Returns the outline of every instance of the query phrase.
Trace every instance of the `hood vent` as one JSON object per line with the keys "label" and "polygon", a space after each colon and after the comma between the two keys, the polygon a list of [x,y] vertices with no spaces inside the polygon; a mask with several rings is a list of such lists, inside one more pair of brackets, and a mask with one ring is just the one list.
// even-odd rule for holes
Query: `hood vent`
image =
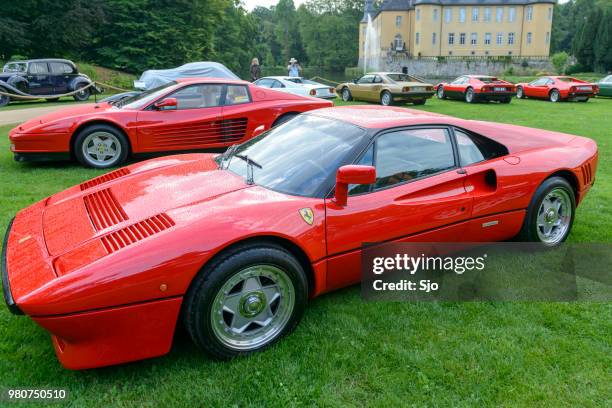
{"label": "hood vent", "polygon": [[143,220],[106,235],[101,238],[102,243],[109,254],[119,250],[144,239],[167,229],[175,225],[174,221],[166,214],[162,213]]}
{"label": "hood vent", "polygon": [[120,169],[116,170],[80,184],[81,191],[83,191],[96,186],[107,182],[130,174],[129,169],[125,168]]}
{"label": "hood vent", "polygon": [[83,199],[90,219],[96,231],[99,231],[128,220],[128,216],[127,215],[114,196],[109,188],[84,196]]}
{"label": "hood vent", "polygon": [[588,163],[582,166],[582,171],[583,181],[585,185],[587,185],[591,183],[593,178],[591,165],[592,164]]}

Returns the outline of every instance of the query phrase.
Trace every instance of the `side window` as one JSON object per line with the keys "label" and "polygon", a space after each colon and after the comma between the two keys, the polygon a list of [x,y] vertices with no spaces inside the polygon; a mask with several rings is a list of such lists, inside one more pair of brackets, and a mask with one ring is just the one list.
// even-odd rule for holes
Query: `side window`
{"label": "side window", "polygon": [[177,109],[179,110],[205,108],[221,106],[221,98],[223,91],[223,85],[209,84],[204,85],[196,85],[183,88],[169,96],[177,99]]}
{"label": "side window", "polygon": [[72,67],[71,67],[67,64],[59,62],[51,62],[50,64],[49,62],[50,69],[52,74],[56,75],[60,75],[72,73]]}
{"label": "side window", "polygon": [[[372,166],[374,158],[374,145],[372,144],[362,157],[355,164],[359,165],[363,165]],[[351,184],[348,188],[348,195],[354,195],[364,193],[370,191],[372,185],[364,185],[358,184],[360,185]]]}
{"label": "side window", "polygon": [[276,80],[274,80],[272,84],[272,88],[282,88],[284,87],[282,83],[280,81]]}
{"label": "side window", "polygon": [[47,63],[41,62],[34,62],[29,64],[29,73],[34,75],[49,74],[48,70]]}
{"label": "side window", "polygon": [[375,157],[377,176],[375,188],[379,189],[388,187],[444,171],[455,167],[453,149],[450,137],[446,129],[430,129],[404,130],[385,134],[379,137],[376,143],[376,153]]}
{"label": "side window", "polygon": [[274,82],[274,80],[267,78],[263,79],[261,79],[255,82],[256,85],[259,86],[263,87],[272,88],[272,86]]}
{"label": "side window", "polygon": [[238,85],[228,85],[227,90],[225,101],[225,105],[235,105],[247,103],[251,102],[249,94],[246,86]]}
{"label": "side window", "polygon": [[369,84],[373,82],[374,78],[374,76],[372,75],[366,75],[362,77],[356,82],[359,84]]}
{"label": "side window", "polygon": [[458,129],[454,129],[456,139],[459,153],[460,164],[462,167],[483,161],[488,160],[508,154],[507,149],[502,145],[484,137],[468,133]]}
{"label": "side window", "polygon": [[383,81],[381,77],[377,75],[377,77],[376,75],[373,82],[376,83],[383,83]]}
{"label": "side window", "polygon": [[465,80],[465,77],[461,77],[457,78],[454,82],[453,80],[452,84],[457,85],[463,84]]}

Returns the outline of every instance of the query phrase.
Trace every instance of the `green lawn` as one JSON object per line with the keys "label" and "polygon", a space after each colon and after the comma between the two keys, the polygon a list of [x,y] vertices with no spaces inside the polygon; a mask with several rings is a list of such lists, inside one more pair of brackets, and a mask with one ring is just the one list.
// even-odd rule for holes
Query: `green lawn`
{"label": "green lawn", "polygon": [[[49,102],[44,99],[29,100],[19,101],[11,101],[8,106],[0,107],[0,112],[19,109],[34,108],[38,107],[59,106],[67,106],[72,104],[83,103],[92,103],[95,101],[93,94],[88,101],[80,102],[75,101],[73,97],[62,97],[57,101],[53,102]],[[109,93],[98,95],[95,97],[98,101],[107,97],[113,94]]]}
{"label": "green lawn", "polygon": [[[196,349],[182,330],[178,331],[172,352],[164,357],[127,365],[83,372],[73,372],[62,369],[55,357],[48,335],[27,318],[11,316],[5,308],[0,311],[0,387],[66,387],[70,393],[69,401],[72,406],[168,406],[284,406],[288,405],[415,406],[571,406],[602,407],[612,405],[612,308],[608,303],[363,303],[358,286],[320,297],[312,302],[296,332],[268,351],[250,357],[224,363],[213,361]],[[514,100],[511,105],[466,103],[432,99],[421,109],[463,117],[506,122],[593,137],[599,143],[600,159],[596,185],[579,209],[570,240],[574,242],[612,242],[612,168],[610,159],[612,155],[610,119],[612,100],[596,99],[585,103],[552,103],[529,100]],[[0,230],[16,211],[46,196],[101,173],[71,164],[19,164],[12,161],[6,136],[10,127],[0,127]]]}

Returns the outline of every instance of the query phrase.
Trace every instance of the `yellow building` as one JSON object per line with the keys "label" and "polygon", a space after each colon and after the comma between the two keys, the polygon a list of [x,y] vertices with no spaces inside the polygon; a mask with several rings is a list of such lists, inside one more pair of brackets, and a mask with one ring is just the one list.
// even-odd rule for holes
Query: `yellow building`
{"label": "yellow building", "polygon": [[[382,56],[392,53],[400,53],[412,57],[467,56],[480,56],[549,57],[553,9],[556,0],[384,0],[378,9],[374,8],[373,0],[365,0],[365,8],[364,17],[360,24],[360,61],[366,56],[373,57],[372,53]],[[368,23],[368,15],[371,20],[370,41],[373,37],[378,44],[369,46],[366,52],[366,35]]]}

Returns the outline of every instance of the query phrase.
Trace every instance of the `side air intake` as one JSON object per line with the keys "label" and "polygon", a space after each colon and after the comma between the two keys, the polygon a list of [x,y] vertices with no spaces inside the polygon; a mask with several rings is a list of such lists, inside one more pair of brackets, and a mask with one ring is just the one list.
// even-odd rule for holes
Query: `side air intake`
{"label": "side air intake", "polygon": [[174,221],[166,214],[162,213],[143,220],[131,225],[127,226],[120,230],[111,233],[102,237],[101,240],[106,250],[109,254],[163,231],[175,225]]}
{"label": "side air intake", "polygon": [[107,182],[130,174],[129,169],[125,168],[120,169],[116,170],[80,184],[81,191],[83,191],[96,186]]}
{"label": "side air intake", "polygon": [[128,220],[128,216],[116,199],[110,189],[107,188],[85,196],[83,198],[89,217],[96,231],[99,231]]}

